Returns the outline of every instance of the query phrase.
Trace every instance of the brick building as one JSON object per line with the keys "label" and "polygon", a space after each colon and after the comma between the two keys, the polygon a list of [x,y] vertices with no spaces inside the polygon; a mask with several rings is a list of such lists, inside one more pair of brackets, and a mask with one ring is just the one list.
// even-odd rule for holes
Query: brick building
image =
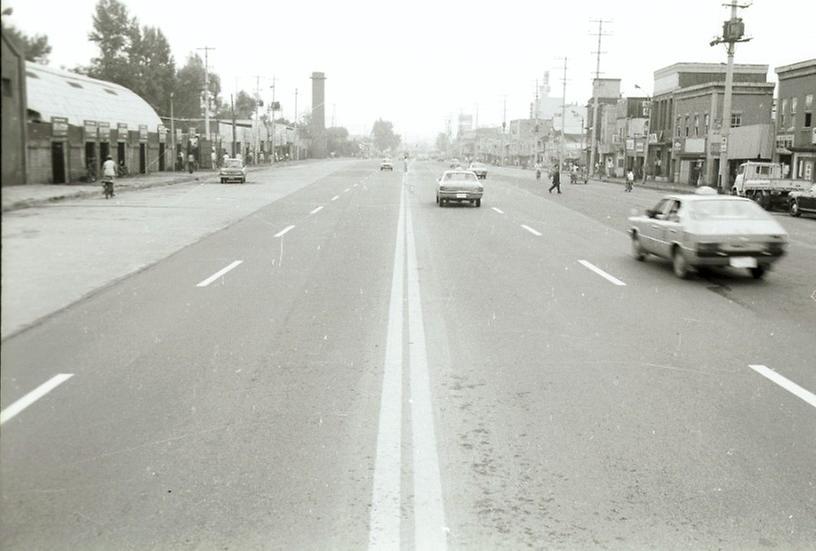
{"label": "brick building", "polygon": [[11,41],[5,32],[2,35],[2,44],[0,48],[2,52],[2,186],[10,185],[25,184],[27,179],[26,133],[26,88],[25,61],[22,53],[17,44]]}
{"label": "brick building", "polygon": [[776,126],[776,145],[775,152],[777,160],[787,166],[789,176],[816,182],[816,124],[814,120],[816,88],[816,58],[784,66],[775,68],[779,81]]}

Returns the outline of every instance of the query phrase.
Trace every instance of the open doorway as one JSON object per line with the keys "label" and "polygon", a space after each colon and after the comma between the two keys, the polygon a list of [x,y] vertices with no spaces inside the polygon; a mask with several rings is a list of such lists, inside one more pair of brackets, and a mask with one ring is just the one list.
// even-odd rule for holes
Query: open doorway
{"label": "open doorway", "polygon": [[159,171],[164,171],[165,169],[165,152],[166,148],[164,143],[160,143],[159,146]]}
{"label": "open doorway", "polygon": [[110,144],[107,142],[103,142],[101,143],[100,144],[100,159],[103,164],[104,162],[110,154]]}
{"label": "open doorway", "polygon": [[99,165],[97,160],[96,151],[96,146],[95,142],[86,142],[85,147],[85,162],[87,170],[87,178],[89,182],[93,182],[97,180],[98,168]]}
{"label": "open doorway", "polygon": [[147,159],[146,158],[146,144],[140,142],[139,147],[139,174],[145,174],[146,172]]}
{"label": "open doorway", "polygon": [[65,153],[64,142],[52,142],[52,183],[57,184],[65,183],[66,178]]}
{"label": "open doorway", "polygon": [[117,162],[119,169],[121,175],[127,174],[126,144],[123,142],[117,142]]}

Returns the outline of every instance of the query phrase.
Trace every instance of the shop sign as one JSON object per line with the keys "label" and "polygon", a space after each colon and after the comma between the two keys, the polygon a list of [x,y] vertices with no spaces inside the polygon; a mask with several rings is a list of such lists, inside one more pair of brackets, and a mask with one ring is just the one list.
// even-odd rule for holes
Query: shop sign
{"label": "shop sign", "polygon": [[794,134],[782,134],[782,135],[776,135],[775,146],[777,153],[790,154],[791,152],[790,150],[793,145],[794,141]]}
{"label": "shop sign", "polygon": [[139,138],[140,142],[146,142],[148,138],[148,126],[146,125],[139,125]]}
{"label": "shop sign", "polygon": [[109,122],[98,122],[98,129],[99,137],[100,141],[105,142],[109,142],[110,138],[110,131],[111,131]]}
{"label": "shop sign", "polygon": [[64,117],[51,117],[52,129],[52,137],[67,137],[68,133],[68,119]]}
{"label": "shop sign", "polygon": [[815,126],[812,130],[811,139],[811,144],[816,144],[816,128]]}
{"label": "shop sign", "polygon": [[687,153],[697,154],[701,154],[705,152],[705,138],[686,138],[685,143],[684,152]]}
{"label": "shop sign", "polygon": [[629,151],[634,150],[635,148],[635,140],[632,138],[627,138],[625,144],[625,149]]}
{"label": "shop sign", "polygon": [[128,125],[125,123],[117,123],[117,133],[119,142],[128,142]]}
{"label": "shop sign", "polygon": [[97,121],[89,120],[84,120],[84,132],[86,141],[95,141],[98,136],[98,125]]}
{"label": "shop sign", "polygon": [[722,136],[721,141],[720,149],[720,153],[723,154],[727,153],[728,149],[728,137],[726,136]]}
{"label": "shop sign", "polygon": [[673,143],[673,147],[674,151],[678,153],[682,151],[683,149],[683,140],[681,139],[676,139]]}
{"label": "shop sign", "polygon": [[182,141],[183,134],[183,130],[180,128],[178,128],[175,130],[176,134],[176,141],[177,143]]}
{"label": "shop sign", "polygon": [[167,129],[164,125],[160,124],[157,129],[158,136],[159,140],[159,143],[166,143],[166,139]]}

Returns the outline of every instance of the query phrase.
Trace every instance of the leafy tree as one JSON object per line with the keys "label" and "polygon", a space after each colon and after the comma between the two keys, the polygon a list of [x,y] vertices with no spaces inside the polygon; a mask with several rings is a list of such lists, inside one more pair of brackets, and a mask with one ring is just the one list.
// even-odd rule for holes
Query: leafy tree
{"label": "leafy tree", "polygon": [[343,127],[331,127],[326,129],[327,146],[328,152],[333,152],[339,155],[350,155],[351,153],[350,148],[349,133],[347,129]]}
{"label": "leafy tree", "polygon": [[132,73],[130,63],[134,50],[138,48],[141,41],[140,31],[137,20],[130,17],[126,6],[117,0],[98,0],[93,18],[93,31],[88,35],[89,40],[96,43],[100,51],[100,56],[92,59],[89,73],[92,77],[117,83],[128,88],[133,89],[138,77]]}
{"label": "leafy tree", "polygon": [[[174,105],[175,116],[182,118],[201,118],[203,115],[201,101],[201,95],[204,89],[205,75],[204,61],[196,54],[190,54],[185,65],[176,73]],[[222,105],[219,94],[221,90],[220,78],[215,74],[210,73],[209,77],[210,93],[215,100],[218,117],[223,118],[231,118],[229,105]]]}
{"label": "leafy tree", "polygon": [[148,102],[157,111],[165,113],[169,112],[169,100],[170,92],[174,90],[176,77],[175,64],[168,41],[160,29],[154,27],[144,26],[138,38],[134,35],[134,40],[129,57],[129,65],[135,78],[133,90]]}
{"label": "leafy tree", "polygon": [[393,132],[393,124],[389,121],[379,119],[373,124],[372,135],[376,148],[382,151],[390,149],[396,149],[401,142],[401,136]]}
{"label": "leafy tree", "polygon": [[29,36],[12,26],[2,25],[2,32],[16,44],[20,47],[26,60],[43,64],[48,64],[48,56],[51,52],[52,48],[48,43],[48,39],[46,35],[39,35]]}

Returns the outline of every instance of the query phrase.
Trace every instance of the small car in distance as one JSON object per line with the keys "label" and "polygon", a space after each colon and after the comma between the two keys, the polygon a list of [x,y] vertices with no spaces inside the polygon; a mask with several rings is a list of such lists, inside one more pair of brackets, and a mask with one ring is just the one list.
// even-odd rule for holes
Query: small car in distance
{"label": "small car in distance", "polygon": [[790,192],[788,196],[789,200],[789,211],[792,216],[797,217],[804,213],[816,214],[816,184],[813,184],[809,190],[805,191],[796,191]]}
{"label": "small car in distance", "polygon": [[385,158],[381,161],[380,166],[380,171],[388,170],[389,171],[393,171],[393,164],[390,158]]}
{"label": "small car in distance", "polygon": [[457,158],[452,158],[449,163],[449,168],[453,169],[457,169],[462,167],[462,165],[459,159]]}
{"label": "small car in distance", "polygon": [[243,163],[242,159],[236,158],[230,158],[225,160],[223,165],[220,170],[220,180],[222,184],[231,181],[237,181],[241,183],[246,183],[246,168]]}
{"label": "small car in distance", "polygon": [[675,275],[684,279],[694,268],[713,267],[747,268],[755,279],[760,279],[772,265],[786,253],[788,235],[785,229],[768,213],[750,199],[717,194],[711,187],[702,187],[694,194],[668,194],[643,215],[630,217],[630,235],[633,253],[636,259],[642,261],[650,254],[671,260]]}
{"label": "small car in distance", "polygon": [[487,166],[482,163],[478,162],[472,162],[468,168],[476,175],[478,179],[486,179],[487,173]]}
{"label": "small car in distance", "polygon": [[475,174],[469,170],[447,170],[437,181],[437,185],[436,202],[439,207],[446,206],[449,202],[468,202],[472,204],[476,207],[480,207],[484,189]]}

